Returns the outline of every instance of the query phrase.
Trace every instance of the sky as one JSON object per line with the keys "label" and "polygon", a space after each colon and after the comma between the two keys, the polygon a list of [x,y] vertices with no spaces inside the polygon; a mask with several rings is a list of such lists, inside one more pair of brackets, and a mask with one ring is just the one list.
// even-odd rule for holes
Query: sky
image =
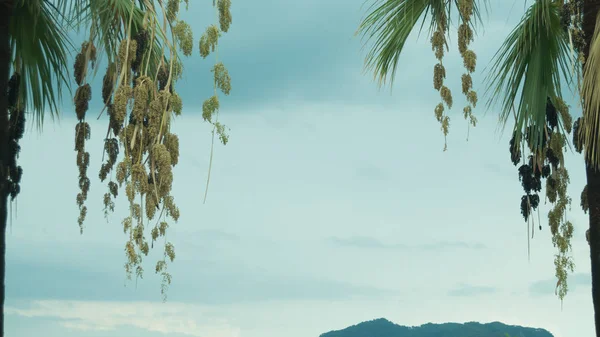
{"label": "sky", "polygon": [[[180,160],[174,171],[173,194],[182,214],[178,222],[169,229],[168,238],[175,245],[177,257],[169,269],[174,277],[165,303],[161,301],[160,280],[151,270],[161,251],[157,248],[143,261],[147,271],[142,280],[125,281],[125,239],[120,222],[127,210],[127,201],[118,198],[115,213],[105,220],[101,198],[107,188],[96,178],[92,178],[86,225],[82,236],[77,225],[77,170],[73,148],[75,117],[68,99],[60,121],[46,123],[41,134],[32,129],[25,135],[19,160],[25,171],[20,194],[14,206],[7,241],[6,336],[91,337],[215,337],[314,336],[381,316],[402,325],[449,322],[500,322],[547,329],[557,337],[594,335],[588,246],[585,240],[587,217],[578,205],[585,180],[583,160],[579,154],[567,154],[572,205],[567,217],[574,223],[573,254],[577,270],[569,277],[570,290],[563,304],[554,294],[554,252],[546,217],[549,205],[541,205],[542,228],[531,241],[531,259],[527,254],[527,226],[519,211],[522,190],[508,150],[509,135],[497,131],[498,111],[480,105],[474,110],[480,124],[468,131],[461,111],[466,99],[460,94],[460,75],[464,72],[453,32],[451,51],[445,60],[448,87],[455,93],[447,151],[443,153],[444,139],[432,112],[440,97],[431,84],[435,59],[426,35],[412,34],[401,57],[394,88],[378,89],[370,74],[363,72],[364,49],[354,33],[369,4],[360,0],[232,1],[233,25],[220,41],[219,54],[232,76],[232,95],[221,98],[221,121],[230,128],[230,143],[215,146],[208,200],[203,204],[211,141],[209,125],[201,119],[201,103],[212,94],[210,71],[214,58],[201,59],[197,50],[185,62],[185,78],[176,86],[184,101],[184,114],[173,122],[173,131],[180,137]],[[472,47],[479,55],[474,87],[483,95],[485,66],[524,12],[523,1],[490,1],[490,13]],[[191,23],[196,40],[213,19],[210,2],[193,1],[184,17]],[[92,118],[90,177],[101,165],[102,137],[108,120]],[[580,113],[571,94],[566,95],[575,116]],[[100,95],[93,96],[91,116],[100,104]],[[98,88],[103,71],[102,64],[94,88]]]}

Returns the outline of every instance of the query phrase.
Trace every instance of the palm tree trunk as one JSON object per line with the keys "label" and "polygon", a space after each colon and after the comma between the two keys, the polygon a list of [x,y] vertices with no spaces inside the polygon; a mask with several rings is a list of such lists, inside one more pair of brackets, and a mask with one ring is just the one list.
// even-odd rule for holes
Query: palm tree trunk
{"label": "palm tree trunk", "polygon": [[8,105],[7,88],[11,58],[9,36],[9,23],[12,11],[13,4],[14,0],[0,0],[0,337],[4,337],[4,312],[5,294],[6,242],[7,212],[8,200],[10,191],[8,183],[8,172],[7,168],[9,152],[8,150],[9,130]]}
{"label": "palm tree trunk", "polygon": [[[594,168],[586,163],[586,167],[589,213],[589,236],[592,282],[592,295],[594,310],[596,337],[600,337],[600,170]],[[583,28],[586,44],[583,52],[586,60],[589,54],[589,50],[594,32],[597,17],[600,6],[600,0],[585,0],[583,8],[584,15],[583,18]]]}
{"label": "palm tree trunk", "polygon": [[600,337],[600,171],[593,168],[586,164],[586,168],[588,189],[589,217],[589,222],[590,230],[589,235],[592,281],[592,294],[595,316],[596,337]]}

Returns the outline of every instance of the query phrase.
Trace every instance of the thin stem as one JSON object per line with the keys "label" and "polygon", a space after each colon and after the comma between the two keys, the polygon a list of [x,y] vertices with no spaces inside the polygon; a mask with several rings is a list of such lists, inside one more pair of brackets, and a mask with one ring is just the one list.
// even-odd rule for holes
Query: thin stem
{"label": "thin stem", "polygon": [[206,186],[205,191],[203,205],[204,203],[205,205],[207,196],[210,179],[212,164],[213,155],[214,145],[215,132],[215,128],[213,128],[212,132],[211,149],[209,163],[207,178]]}
{"label": "thin stem", "polygon": [[[214,148],[214,141],[215,137],[216,123],[218,123],[218,115],[219,111],[217,109],[215,116],[215,122],[213,125],[211,140],[211,149],[209,163],[204,199],[203,203],[205,205],[209,186],[211,170],[212,170],[212,163]],[[217,64],[219,59],[218,58],[218,42],[215,46],[215,64]],[[216,77],[214,80],[214,95],[218,97]],[[218,9],[216,6],[215,0],[213,0],[213,6],[215,9],[215,13],[218,21]]]}

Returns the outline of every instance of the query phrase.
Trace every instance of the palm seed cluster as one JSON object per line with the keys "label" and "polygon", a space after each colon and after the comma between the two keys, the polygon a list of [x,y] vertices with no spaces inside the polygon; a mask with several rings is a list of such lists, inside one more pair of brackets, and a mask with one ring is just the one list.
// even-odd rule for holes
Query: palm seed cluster
{"label": "palm seed cluster", "polygon": [[[571,249],[571,240],[574,228],[572,223],[566,219],[567,208],[570,208],[571,200],[567,193],[567,189],[569,182],[569,175],[564,163],[564,153],[567,146],[566,136],[558,130],[559,126],[559,116],[567,133],[572,133],[572,119],[567,106],[561,98],[555,96],[554,103],[548,96],[546,106],[546,126],[545,135],[542,139],[541,150],[537,153],[533,151],[534,140],[531,134],[532,125],[525,131],[525,139],[527,143],[529,155],[523,158],[522,164],[518,169],[519,179],[525,193],[521,198],[520,204],[521,212],[525,221],[535,223],[531,216],[534,210],[538,209],[541,200],[539,194],[542,189],[542,181],[546,179],[545,190],[545,199],[553,205],[548,213],[548,223],[551,231],[553,244],[558,250],[555,259],[556,275],[558,279],[557,290],[558,297],[562,300],[567,292],[567,273],[574,270],[574,263],[569,253]],[[516,131],[510,141],[510,148],[511,161],[517,167],[525,150],[524,143],[520,149],[518,143],[515,139]],[[532,235],[533,237],[534,226],[532,226]],[[538,229],[542,229],[540,222]]]}
{"label": "palm seed cluster", "polygon": [[446,72],[442,62],[444,55],[444,49],[447,43],[445,34],[446,34],[448,27],[448,18],[445,10],[435,11],[438,17],[436,30],[433,33],[430,40],[434,54],[438,62],[434,67],[434,89],[439,91],[442,100],[434,109],[436,119],[440,122],[442,131],[445,139],[444,152],[447,148],[447,142],[446,138],[449,130],[449,124],[450,118],[445,112],[444,103],[448,109],[452,109],[453,99],[450,89],[444,85],[444,80],[446,77]]}
{"label": "palm seed cluster", "polygon": [[19,142],[23,135],[25,130],[25,117],[24,110],[18,99],[19,95],[19,88],[21,84],[21,76],[15,72],[9,80],[7,91],[9,119],[9,150],[7,159],[8,163],[7,167],[9,171],[7,175],[11,200],[14,200],[20,191],[20,182],[22,177],[23,171],[21,166],[17,165],[17,161],[20,150]]}
{"label": "palm seed cluster", "polygon": [[[566,192],[570,181],[569,174],[564,164],[564,157],[568,142],[567,135],[572,134],[574,147],[579,153],[584,148],[580,130],[583,119],[579,118],[574,122],[566,104],[559,95],[551,94],[546,100],[543,131],[540,139],[534,136],[534,125],[525,126],[522,132],[516,124],[509,146],[511,160],[515,166],[521,164],[518,169],[518,175],[525,194],[520,199],[521,213],[527,224],[534,224],[533,213],[537,209],[539,218],[540,193],[545,179],[545,201],[550,203],[551,207],[547,215],[553,244],[557,249],[554,261],[557,280],[556,293],[562,301],[568,292],[567,279],[568,273],[574,270],[573,257],[570,255],[574,226],[567,218],[567,211],[571,205],[571,199]],[[582,27],[582,12],[583,0],[567,0],[560,10],[560,21],[564,29],[568,34],[580,62],[584,62],[583,51],[585,45]],[[581,205],[585,212],[587,208],[587,186],[581,194]],[[534,234],[535,226],[531,227],[531,238]],[[542,229],[541,223],[538,219],[538,228]],[[581,78],[577,79],[581,89]],[[579,76],[580,72],[574,72]]]}
{"label": "palm seed cluster", "polygon": [[[441,125],[441,129],[445,137],[444,151],[447,151],[447,137],[449,130],[450,122],[450,118],[445,112],[445,108],[451,109],[453,104],[453,97],[450,89],[443,84],[446,77],[446,71],[443,64],[444,50],[447,46],[446,35],[449,29],[447,12],[445,8],[432,7],[432,13],[436,18],[435,23],[435,27],[430,40],[434,54],[438,62],[434,67],[433,85],[435,90],[439,91],[442,101],[434,109],[435,117]],[[469,49],[469,44],[473,41],[472,18],[474,7],[474,0],[458,0],[457,3],[461,23],[458,28],[458,45],[464,66],[467,72],[462,75],[462,92],[466,97],[468,105],[463,109],[464,117],[469,120],[469,125],[476,126],[477,120],[473,114],[472,109],[477,105],[477,94],[472,88],[472,81],[471,74],[475,71],[476,65],[476,55],[473,51]]]}
{"label": "palm seed cluster", "polygon": [[[104,211],[107,218],[115,209],[115,199],[123,187],[129,206],[129,215],[122,220],[123,230],[129,236],[125,245],[126,259],[125,268],[128,279],[135,273],[136,277],[143,277],[142,257],[146,256],[159,238],[165,239],[163,257],[155,264],[155,272],[162,277],[161,293],[165,296],[172,277],[167,270],[167,264],[175,259],[174,245],[166,240],[167,231],[170,225],[169,219],[176,222],[181,214],[172,195],[173,168],[179,161],[179,137],[171,131],[171,119],[181,114],[183,106],[182,100],[175,90],[175,83],[183,75],[183,65],[178,57],[177,48],[186,56],[191,56],[193,48],[193,37],[191,27],[178,18],[181,0],[169,0],[162,10],[164,18],[162,28],[156,15],[146,13],[141,26],[135,27],[129,19],[126,36],[119,42],[117,55],[107,66],[102,85],[102,99],[109,118],[99,176],[100,180],[107,183],[108,191],[103,195]],[[91,38],[82,47],[75,61],[75,78],[78,85],[74,100],[77,117],[75,148],[77,152],[80,192],[76,198],[80,211],[79,224],[82,231],[87,209],[84,204],[90,187],[90,181],[86,174],[90,156],[85,149],[85,141],[90,138],[90,125],[84,121],[91,96],[91,86],[85,81],[89,62],[93,68],[96,58],[96,51]],[[218,0],[214,5],[221,28],[211,24],[200,39],[200,54],[204,58],[209,54],[209,50],[215,50],[220,33],[227,31],[231,23],[230,0]],[[217,114],[219,103],[216,93],[204,103],[203,118],[212,123],[224,144],[228,141],[223,126],[211,117]],[[231,88],[229,75],[223,64],[218,62],[213,68],[215,86],[228,95]],[[167,37],[170,30],[171,38]]]}
{"label": "palm seed cluster", "polygon": [[83,43],[80,51],[75,58],[74,69],[74,76],[78,87],[75,93],[74,102],[76,115],[79,122],[76,124],[75,133],[75,151],[77,151],[77,164],[79,171],[79,185],[80,191],[77,196],[76,200],[80,213],[78,220],[81,233],[83,230],[83,223],[87,214],[87,208],[85,205],[90,187],[90,180],[87,175],[87,170],[89,165],[90,155],[85,149],[85,141],[90,139],[91,135],[91,129],[89,125],[85,120],[91,98],[92,92],[90,84],[86,82],[88,65],[89,62],[93,66],[96,60],[96,49],[91,40]]}
{"label": "palm seed cluster", "polygon": [[477,93],[472,88],[472,79],[471,74],[475,71],[476,65],[476,55],[474,51],[469,49],[469,45],[473,40],[473,31],[470,25],[473,13],[474,5],[473,0],[458,0],[458,7],[462,21],[458,28],[458,42],[459,52],[461,55],[466,72],[461,76],[462,88],[462,93],[466,96],[467,104],[463,109],[464,118],[469,120],[469,125],[476,126],[477,120],[472,111],[476,107],[477,101]]}

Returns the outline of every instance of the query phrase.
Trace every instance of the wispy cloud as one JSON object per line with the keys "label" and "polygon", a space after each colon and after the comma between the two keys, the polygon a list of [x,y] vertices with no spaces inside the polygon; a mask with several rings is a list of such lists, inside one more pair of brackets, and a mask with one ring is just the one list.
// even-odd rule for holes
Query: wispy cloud
{"label": "wispy cloud", "polygon": [[57,320],[65,328],[83,331],[112,331],[124,326],[131,326],[153,332],[158,332],[166,334],[181,334],[202,337],[206,336],[217,337],[239,337],[240,329],[221,317],[214,311],[201,306],[174,302],[161,303],[151,302],[117,302],[44,300],[32,302],[29,306],[7,306],[6,315],[15,315],[32,318],[49,318]]}
{"label": "wispy cloud", "polygon": [[424,244],[416,247],[428,250],[443,250],[460,249],[465,249],[480,250],[488,248],[484,244],[480,243],[474,243],[459,241],[440,241],[440,242],[429,244]]}
{"label": "wispy cloud", "polygon": [[[556,287],[557,281],[556,277],[551,279],[540,280],[530,284],[529,291],[531,295],[535,296],[554,295]],[[591,287],[591,273],[576,273],[569,276],[567,281],[569,287],[569,291],[574,291],[578,288],[587,288]]]}
{"label": "wispy cloud", "polygon": [[448,296],[464,297],[477,296],[491,294],[497,292],[497,288],[485,286],[479,286],[466,284],[462,284],[457,287],[447,292]]}
{"label": "wispy cloud", "polygon": [[359,178],[371,180],[385,180],[389,177],[387,172],[383,168],[372,165],[368,165],[362,164],[357,167],[356,172],[356,176]]}
{"label": "wispy cloud", "polygon": [[211,229],[212,230],[201,230],[197,232],[199,236],[204,237],[204,238],[209,240],[228,241],[236,241],[240,239],[238,235],[223,231]]}
{"label": "wispy cloud", "polygon": [[465,249],[481,250],[486,248],[486,246],[480,243],[471,243],[459,241],[442,241],[428,244],[410,245],[395,243],[385,243],[377,238],[366,236],[355,236],[347,238],[331,237],[327,240],[334,245],[345,247],[372,249],[384,249],[407,250],[442,250]]}
{"label": "wispy cloud", "polygon": [[356,236],[354,237],[345,238],[333,237],[329,238],[329,241],[336,245],[349,247],[364,248],[389,249],[402,249],[407,247],[399,244],[386,244],[379,240],[372,237],[360,236]]}

